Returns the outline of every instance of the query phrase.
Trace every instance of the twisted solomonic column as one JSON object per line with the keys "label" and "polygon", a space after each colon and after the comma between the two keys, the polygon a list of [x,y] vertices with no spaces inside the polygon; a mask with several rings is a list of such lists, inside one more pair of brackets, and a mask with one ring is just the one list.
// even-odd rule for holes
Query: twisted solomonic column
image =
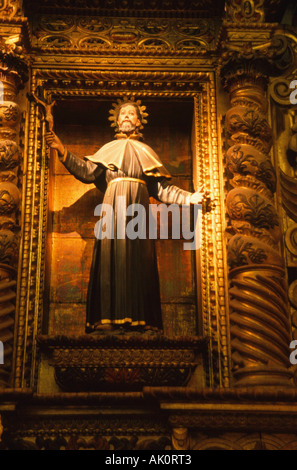
{"label": "twisted solomonic column", "polygon": [[27,67],[18,53],[19,48],[2,41],[0,45],[0,340],[3,344],[4,354],[4,364],[0,364],[0,387],[9,386],[11,377],[14,334],[16,287],[16,274],[18,259],[19,235],[19,207],[21,197],[19,175],[20,153],[18,142],[18,137],[20,117],[20,110],[16,100],[19,88],[27,76]]}
{"label": "twisted solomonic column", "polygon": [[274,195],[276,187],[276,175],[269,154],[272,144],[272,132],[267,120],[267,103],[266,94],[267,76],[263,68],[267,62],[267,57],[256,57],[249,51],[248,57],[243,57],[238,53],[230,54],[221,71],[224,86],[230,96],[231,107],[226,114],[226,129],[228,149],[226,153],[226,171],[228,178],[228,191],[226,199],[226,206],[230,225],[229,229],[230,237],[227,245],[230,286],[230,328],[234,386],[291,386],[291,376],[289,359],[290,329],[287,296],[287,285],[283,259],[280,253],[279,245],[282,233]]}

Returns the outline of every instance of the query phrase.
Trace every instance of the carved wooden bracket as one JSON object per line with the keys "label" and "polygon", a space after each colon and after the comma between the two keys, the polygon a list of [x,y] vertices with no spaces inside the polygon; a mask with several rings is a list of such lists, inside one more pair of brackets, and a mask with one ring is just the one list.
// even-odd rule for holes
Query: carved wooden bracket
{"label": "carved wooden bracket", "polygon": [[153,337],[143,334],[129,336],[120,334],[96,336],[89,335],[78,337],[56,336],[58,337],[40,336],[38,342],[41,350],[48,355],[50,364],[54,366],[56,382],[62,390],[67,391],[131,390],[139,390],[148,385],[162,386],[187,385],[196,367],[206,352],[208,343],[206,338],[193,338],[169,339],[162,336]]}

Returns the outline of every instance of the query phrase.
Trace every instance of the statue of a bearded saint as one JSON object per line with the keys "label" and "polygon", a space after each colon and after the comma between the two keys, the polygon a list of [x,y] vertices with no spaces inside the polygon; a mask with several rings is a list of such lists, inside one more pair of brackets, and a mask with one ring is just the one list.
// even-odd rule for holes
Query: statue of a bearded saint
{"label": "statue of a bearded saint", "polygon": [[140,141],[140,131],[146,121],[145,107],[138,101],[127,100],[117,102],[110,114],[117,131],[116,139],[106,144],[95,154],[81,159],[71,153],[52,130],[46,134],[46,142],[52,148],[57,150],[60,160],[71,174],[84,183],[94,183],[104,194],[103,204],[112,206],[112,221],[114,237],[96,238],[91,268],[87,300],[86,333],[122,328],[126,330],[147,331],[162,330],[162,320],[158,274],[154,240],[148,236],[131,239],[126,236],[118,236],[117,225],[128,207],[133,204],[140,204],[149,213],[149,196],[167,204],[201,204],[204,196],[202,192],[191,193],[183,190],[169,183],[171,176],[164,167],[157,154],[147,145]]}

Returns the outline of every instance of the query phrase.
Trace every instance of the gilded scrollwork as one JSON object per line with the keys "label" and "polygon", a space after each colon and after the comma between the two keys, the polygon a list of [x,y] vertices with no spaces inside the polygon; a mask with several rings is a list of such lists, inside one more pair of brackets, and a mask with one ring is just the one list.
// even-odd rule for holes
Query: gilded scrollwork
{"label": "gilded scrollwork", "polygon": [[96,48],[100,49],[110,45],[110,43],[107,39],[98,37],[99,36],[93,37],[91,37],[87,36],[89,37],[84,37],[79,40],[78,47],[83,49],[86,48],[89,50]]}
{"label": "gilded scrollwork", "polygon": [[70,37],[63,36],[59,34],[60,35],[47,35],[42,38],[42,46],[47,47],[55,48],[56,49],[63,48],[72,47],[73,43]]}
{"label": "gilded scrollwork", "polygon": [[[141,20],[137,20],[136,24],[137,30],[141,31],[150,35],[157,35],[165,33],[170,27],[170,23],[167,19],[161,20],[153,18],[149,19]],[[195,27],[192,22],[193,28],[195,28]],[[178,27],[178,22],[177,24],[177,29]]]}
{"label": "gilded scrollwork", "polygon": [[208,21],[204,19],[200,19],[199,21],[193,22],[191,20],[177,21],[175,26],[178,31],[183,34],[187,36],[202,36],[208,32],[209,32],[209,25]]}
{"label": "gilded scrollwork", "polygon": [[291,305],[295,308],[297,308],[297,279],[290,284],[288,292],[289,298]]}
{"label": "gilded scrollwork", "polygon": [[[291,29],[290,31],[285,31],[286,38],[295,57],[291,67],[279,77],[271,81],[269,88],[269,96],[271,97],[272,111],[273,115],[278,117],[277,121],[273,123],[274,131],[278,138],[275,147],[275,156],[277,163],[278,170],[277,172],[280,185],[282,225],[284,226],[284,255],[289,283],[288,290],[289,303],[291,312],[291,319],[292,335],[293,339],[297,339],[296,322],[296,256],[297,258],[296,241],[297,204],[296,195],[296,172],[297,168],[296,157],[297,153],[296,136],[297,125],[296,124],[296,105],[295,101],[296,93],[295,86],[296,72],[296,59],[297,45],[296,32]],[[294,371],[294,382],[296,385],[296,370]]]}
{"label": "gilded scrollwork", "polygon": [[289,106],[290,102],[289,97],[292,90],[290,87],[290,84],[293,79],[293,76],[297,76],[296,75],[296,73],[292,75],[292,79],[283,77],[279,77],[273,80],[270,86],[270,95],[275,102],[283,106]]}
{"label": "gilded scrollwork", "polygon": [[196,51],[207,50],[208,47],[207,42],[199,39],[183,39],[176,44],[176,50],[189,51]]}
{"label": "gilded scrollwork", "polygon": [[4,17],[12,18],[16,16],[20,16],[21,15],[21,11],[20,4],[19,0],[2,0],[1,4],[0,5],[0,14]]}
{"label": "gilded scrollwork", "polygon": [[290,110],[289,109],[290,125],[290,132],[288,146],[286,153],[287,159],[290,164],[293,168],[295,172],[297,165],[297,114],[295,109],[294,108]]}
{"label": "gilded scrollwork", "polygon": [[152,38],[146,38],[140,41],[138,45],[139,48],[144,50],[153,48],[160,51],[171,50],[170,45],[167,40],[166,42],[164,39],[151,37]]}
{"label": "gilded scrollwork", "polygon": [[165,53],[186,55],[192,52],[213,50],[219,30],[214,20],[208,20],[203,19],[195,20],[189,19],[183,23],[175,19],[158,19],[152,18],[149,22],[139,19],[103,18],[96,20],[91,17],[71,17],[51,16],[47,15],[36,21],[36,26],[33,31],[33,46],[44,51],[57,50],[86,52],[86,46],[88,50],[97,50],[103,53],[125,53],[151,54],[154,50],[155,54]]}
{"label": "gilded scrollwork", "polygon": [[[292,72],[295,54],[293,41],[284,34],[270,32],[265,42],[259,43],[254,40],[241,42],[236,37],[232,41],[232,37],[222,42],[222,54],[219,63],[219,68],[222,78],[223,85],[229,92],[232,97],[232,85],[250,82],[249,92],[244,94],[246,99],[250,102],[250,106],[256,110],[259,106],[259,97],[262,101],[261,105],[268,106],[265,97],[260,90],[267,87],[269,76],[273,77]],[[262,112],[266,113],[267,109],[262,109]],[[258,97],[255,101],[255,91]],[[253,89],[250,85],[253,84]]]}
{"label": "gilded scrollwork", "polygon": [[[75,25],[73,19],[69,16],[67,17],[63,15],[64,16],[51,16],[47,15],[45,16],[41,16],[39,19],[39,25],[40,31],[43,30],[50,32],[56,33],[60,33],[65,31],[69,31],[73,29]],[[88,23],[92,21],[89,18]],[[39,29],[35,31],[38,34]]]}
{"label": "gilded scrollwork", "polygon": [[279,168],[280,175],[280,179],[282,195],[282,204],[286,212],[291,219],[297,222],[297,212],[296,189],[296,180],[295,176],[290,176],[280,169]]}
{"label": "gilded scrollwork", "polygon": [[264,0],[231,0],[226,3],[227,13],[227,18],[229,21],[241,23],[242,22],[250,22],[255,23],[264,21],[264,10],[263,6],[264,4]]}
{"label": "gilded scrollwork", "polygon": [[[105,31],[109,31],[112,26],[112,20],[109,18],[105,18],[83,17],[79,17],[77,23],[77,27],[83,31],[88,31],[94,33],[101,33]],[[72,27],[72,22],[76,21],[75,20],[67,17],[66,21],[70,22]],[[53,22],[55,25],[55,19],[54,17]]]}
{"label": "gilded scrollwork", "polygon": [[286,246],[290,253],[295,257],[297,257],[297,224],[295,223],[289,227],[286,231],[285,236],[285,240]]}

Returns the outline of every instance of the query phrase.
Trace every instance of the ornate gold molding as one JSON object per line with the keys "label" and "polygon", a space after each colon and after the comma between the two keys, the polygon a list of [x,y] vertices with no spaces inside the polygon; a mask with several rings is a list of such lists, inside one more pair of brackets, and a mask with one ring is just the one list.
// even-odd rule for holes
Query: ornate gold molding
{"label": "ornate gold molding", "polygon": [[0,17],[10,20],[13,18],[15,18],[19,17],[23,15],[22,6],[22,2],[19,0],[3,0],[0,7]]}
{"label": "ornate gold molding", "polygon": [[[129,94],[141,98],[144,103],[145,98],[176,99],[193,98],[195,131],[194,160],[196,166],[194,172],[194,187],[204,181],[205,187],[217,201],[215,210],[203,216],[203,237],[200,257],[197,261],[201,267],[199,294],[201,310],[201,334],[212,336],[213,348],[210,352],[212,358],[209,365],[209,381],[229,385],[229,338],[225,287],[224,252],[222,237],[223,219],[220,164],[218,152],[216,102],[214,75],[207,72],[192,73],[182,72],[159,72],[100,70],[72,70],[38,69],[33,71],[31,92],[41,86],[56,99],[85,98],[92,96],[114,98]],[[19,289],[19,324],[15,383],[19,386],[33,385],[36,368],[36,335],[41,329],[45,263],[44,253],[45,247],[47,215],[47,195],[49,178],[48,161],[42,137],[43,125],[36,110],[32,104],[30,112],[27,169],[24,191],[24,237],[22,243],[23,255],[20,266]],[[32,375],[28,374],[25,364],[31,364]],[[36,257],[32,252],[32,246],[35,248]]]}
{"label": "ornate gold molding", "polygon": [[103,17],[99,19],[92,17],[43,15],[36,16],[33,26],[33,50],[48,54],[56,52],[63,54],[68,53],[111,55],[138,55],[142,56],[175,55],[195,55],[216,49],[218,35],[220,30],[218,20],[214,18],[186,19],[170,19],[166,18],[160,19],[152,18],[148,19],[132,18]]}
{"label": "ornate gold molding", "polygon": [[226,20],[236,23],[264,23],[264,0],[231,0],[226,3]]}
{"label": "ornate gold molding", "polygon": [[[253,449],[259,446],[278,449],[293,449],[297,447],[295,434],[297,416],[296,399],[296,388],[268,389],[264,387],[227,389],[219,388],[214,389],[185,387],[145,387],[142,392],[122,392],[48,393],[34,393],[28,390],[17,391],[11,390],[1,394],[2,406],[1,413],[4,430],[0,449],[58,449],[63,448],[82,449],[89,443],[90,448],[114,450],[118,449],[135,450],[147,449],[198,450],[219,448],[240,449]],[[106,413],[107,408],[117,410],[115,413]],[[125,414],[118,411],[125,407]]]}
{"label": "ornate gold molding", "polygon": [[[280,77],[274,78],[270,81],[268,92],[268,96],[270,100],[271,123],[275,137],[273,146],[276,172],[277,176],[279,191],[278,189],[279,212],[284,230],[283,242],[285,267],[289,282],[288,291],[290,306],[292,333],[293,340],[297,338],[296,303],[294,299],[296,295],[294,287],[296,284],[296,268],[297,264],[296,235],[297,208],[296,203],[296,111],[296,106],[290,101],[290,95],[294,90],[291,84],[296,79],[297,73],[296,59],[297,47],[297,42],[296,31],[292,28],[287,28],[283,32],[292,51],[294,59],[290,68],[283,73]],[[295,385],[296,383],[296,370],[295,372]]]}
{"label": "ornate gold molding", "polygon": [[63,15],[71,12],[82,15],[90,12],[99,15],[117,17],[142,17],[146,15],[150,18],[160,17],[199,18],[209,15],[220,16],[223,10],[224,4],[222,0],[220,0],[214,5],[211,0],[180,0],[177,2],[174,0],[159,0],[157,4],[155,0],[102,0],[99,5],[96,0],[74,0],[70,2],[67,0],[60,1],[56,0],[46,0],[41,3],[36,0],[27,0],[27,5],[31,10],[35,10],[39,13],[56,13],[58,8]]}

